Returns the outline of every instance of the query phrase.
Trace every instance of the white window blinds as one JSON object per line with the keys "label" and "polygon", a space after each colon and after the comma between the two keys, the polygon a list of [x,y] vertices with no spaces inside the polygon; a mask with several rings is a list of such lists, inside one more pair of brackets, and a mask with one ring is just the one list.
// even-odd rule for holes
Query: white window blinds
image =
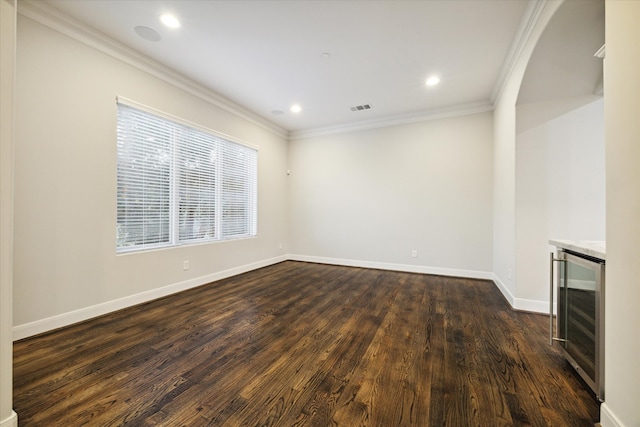
{"label": "white window blinds", "polygon": [[257,150],[195,127],[133,107],[118,101],[117,159],[117,248],[119,252],[193,243],[255,236],[257,232]]}

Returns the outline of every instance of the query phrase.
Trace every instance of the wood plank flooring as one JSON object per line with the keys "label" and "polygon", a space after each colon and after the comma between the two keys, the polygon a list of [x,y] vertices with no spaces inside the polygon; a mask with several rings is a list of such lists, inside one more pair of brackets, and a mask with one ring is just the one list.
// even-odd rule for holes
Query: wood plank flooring
{"label": "wood plank flooring", "polygon": [[599,415],[598,403],[557,351],[547,345],[546,316],[511,311],[493,283],[486,281],[313,264],[288,261],[204,286],[15,343],[14,348],[14,405],[21,426],[382,426],[593,426]]}

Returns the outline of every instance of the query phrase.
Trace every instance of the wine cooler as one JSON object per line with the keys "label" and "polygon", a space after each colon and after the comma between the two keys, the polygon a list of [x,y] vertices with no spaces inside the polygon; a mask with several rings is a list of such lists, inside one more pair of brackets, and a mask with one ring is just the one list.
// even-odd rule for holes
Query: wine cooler
{"label": "wine cooler", "polygon": [[[605,261],[582,254],[559,248],[556,256],[551,252],[550,319],[550,345],[557,341],[561,346],[564,354],[571,365],[602,402],[604,398],[604,287]],[[554,277],[557,273],[555,285],[557,299],[555,337],[553,332],[554,292]]]}

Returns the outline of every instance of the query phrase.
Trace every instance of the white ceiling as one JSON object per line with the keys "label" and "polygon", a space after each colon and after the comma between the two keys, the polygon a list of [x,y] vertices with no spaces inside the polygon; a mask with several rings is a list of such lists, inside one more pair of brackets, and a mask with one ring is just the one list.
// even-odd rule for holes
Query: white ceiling
{"label": "white ceiling", "polygon": [[605,39],[605,5],[603,0],[583,0],[579,1],[565,1],[558,9],[543,32],[529,61],[518,96],[518,104],[538,103],[559,99],[567,99],[600,93],[603,75],[603,61],[593,55],[603,46]]}
{"label": "white ceiling", "polygon": [[[491,105],[511,48],[528,5],[524,0],[334,1],[299,0],[295,1],[169,1],[147,0],[112,1],[102,0],[45,0],[49,5],[196,81],[245,108],[291,132],[341,126],[352,123],[415,116],[421,114]],[[146,26],[158,32],[162,38],[157,43],[143,39],[133,30],[137,26]],[[169,11],[181,21],[180,29],[168,29],[159,22],[159,15]],[[438,87],[425,87],[425,79],[432,74],[438,74],[442,79]],[[352,112],[350,106],[370,104],[371,110]],[[303,110],[298,114],[290,113],[289,106],[299,102]],[[280,110],[285,114],[273,115],[273,110]],[[323,58],[324,53],[330,53],[330,59]]]}
{"label": "white ceiling", "polygon": [[518,95],[517,131],[521,132],[560,116],[570,111],[599,99],[603,96],[603,60],[593,55],[603,46],[605,39],[605,6],[603,0],[583,0],[579,1],[564,1],[546,27],[544,32],[539,39],[528,63]]}

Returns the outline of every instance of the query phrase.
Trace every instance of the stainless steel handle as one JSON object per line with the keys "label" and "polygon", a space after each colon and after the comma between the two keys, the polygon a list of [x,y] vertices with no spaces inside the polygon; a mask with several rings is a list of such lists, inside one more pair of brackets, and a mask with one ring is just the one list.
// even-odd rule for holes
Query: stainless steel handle
{"label": "stainless steel handle", "polygon": [[552,346],[554,341],[558,341],[563,342],[567,340],[559,338],[553,336],[553,317],[554,295],[554,285],[553,281],[554,277],[554,262],[566,262],[566,260],[562,259],[555,258],[553,251],[550,254],[550,295],[549,302],[550,300],[549,319],[549,345]]}
{"label": "stainless steel handle", "polygon": [[549,345],[552,346],[553,344],[553,313],[554,297],[553,299],[554,291],[553,283],[554,273],[554,254],[552,251],[550,254],[550,295],[549,299],[550,303],[549,316]]}

